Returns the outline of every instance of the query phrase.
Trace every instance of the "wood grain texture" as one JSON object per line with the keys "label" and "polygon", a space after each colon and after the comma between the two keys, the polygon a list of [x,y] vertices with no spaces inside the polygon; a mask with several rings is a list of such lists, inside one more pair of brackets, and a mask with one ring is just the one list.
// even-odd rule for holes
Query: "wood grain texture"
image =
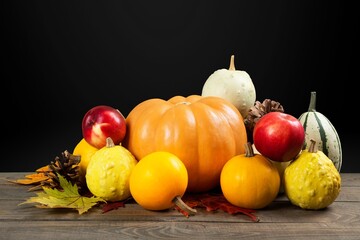
{"label": "wood grain texture", "polygon": [[249,224],[229,223],[216,223],[180,222],[160,222],[138,221],[95,221],[47,221],[17,222],[11,221],[3,223],[0,229],[6,229],[7,233],[1,235],[0,238],[5,240],[14,239],[34,239],[139,239],[171,239],[175,238],[180,239],[288,239],[327,239],[332,240],[347,239],[345,240],[359,239],[360,231],[358,225],[350,224],[326,223],[253,223]]}
{"label": "wood grain texture", "polygon": [[124,208],[120,208],[103,214],[100,207],[94,207],[88,212],[80,215],[75,211],[67,209],[47,209],[37,208],[30,204],[18,205],[36,193],[28,191],[29,186],[19,185],[8,181],[20,178],[29,173],[0,173],[0,239],[8,240],[17,239],[150,239],[239,239],[359,239],[360,233],[360,173],[348,173],[342,174],[342,188],[339,196],[334,203],[324,210],[313,211],[301,209],[291,204],[284,195],[281,195],[265,209],[257,210],[255,214],[261,221],[257,223],[253,222],[246,216],[241,214],[231,215],[221,211],[215,212],[208,212],[203,209],[198,209],[198,214],[187,218],[175,210],[161,211],[162,212],[145,210],[135,203],[126,204]]}

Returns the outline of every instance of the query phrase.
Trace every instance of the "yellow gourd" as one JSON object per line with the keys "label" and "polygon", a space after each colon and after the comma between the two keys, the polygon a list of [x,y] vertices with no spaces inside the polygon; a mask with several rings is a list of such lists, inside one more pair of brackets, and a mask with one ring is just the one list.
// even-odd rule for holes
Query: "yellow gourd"
{"label": "yellow gourd", "polygon": [[108,201],[120,201],[129,198],[131,195],[129,185],[130,174],[138,162],[129,150],[120,145],[114,145],[114,143],[109,136],[106,140],[106,146],[100,149],[93,154],[86,171],[86,182],[89,189],[92,194],[98,197],[100,197]]}
{"label": "yellow gourd", "polygon": [[340,193],[341,185],[341,178],[340,174],[333,163],[323,152],[316,149],[316,141],[312,140],[308,150],[303,150],[299,156],[293,161],[289,165],[285,170],[284,175],[284,183],[285,193],[291,202],[291,203],[304,209],[311,209],[316,210],[325,208],[334,202]]}

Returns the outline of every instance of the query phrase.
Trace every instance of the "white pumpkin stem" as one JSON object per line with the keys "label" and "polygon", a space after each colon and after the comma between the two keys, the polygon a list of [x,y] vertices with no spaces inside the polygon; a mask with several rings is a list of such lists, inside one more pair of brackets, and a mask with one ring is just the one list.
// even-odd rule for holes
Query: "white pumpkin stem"
{"label": "white pumpkin stem", "polygon": [[173,201],[175,204],[177,206],[182,210],[186,212],[187,214],[191,215],[195,215],[197,212],[197,210],[192,208],[185,203],[181,198],[182,197],[178,196],[174,198]]}
{"label": "white pumpkin stem", "polygon": [[316,153],[318,149],[317,150],[316,141],[312,139],[310,139],[310,143],[311,141],[309,148],[308,147],[308,152],[312,153]]}
{"label": "white pumpkin stem", "polygon": [[309,107],[308,111],[311,112],[315,112],[316,110],[316,92],[314,91],[310,93],[312,94],[311,95]]}
{"label": "white pumpkin stem", "polygon": [[231,55],[230,62],[229,70],[231,71],[235,71],[236,69],[235,68],[234,59],[234,55]]}
{"label": "white pumpkin stem", "polygon": [[107,137],[106,140],[106,147],[109,148],[116,146],[115,145],[111,137]]}

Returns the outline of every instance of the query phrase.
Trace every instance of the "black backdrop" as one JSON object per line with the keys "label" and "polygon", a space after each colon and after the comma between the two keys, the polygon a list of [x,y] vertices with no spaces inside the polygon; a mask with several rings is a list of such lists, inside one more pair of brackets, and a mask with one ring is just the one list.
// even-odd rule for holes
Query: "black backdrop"
{"label": "black backdrop", "polygon": [[355,82],[358,78],[358,33],[359,25],[354,6],[350,6],[344,1],[210,1],[125,1],[8,1],[2,4],[3,59],[2,116],[3,144],[0,171],[31,171],[48,163],[65,150],[72,150],[81,138],[81,120],[86,111],[95,105],[106,104],[117,108],[125,115],[141,101],[156,97],[166,99],[176,95],[200,94],[203,85],[208,76],[219,68],[228,68],[230,55],[234,53],[236,67],[249,73],[255,85],[258,101],[270,98],[281,102],[287,112],[297,117],[308,108],[311,91],[317,91],[317,110],[327,116],[339,133],[343,149],[343,172],[360,172],[360,166],[355,149],[358,131],[356,116],[357,107]]}

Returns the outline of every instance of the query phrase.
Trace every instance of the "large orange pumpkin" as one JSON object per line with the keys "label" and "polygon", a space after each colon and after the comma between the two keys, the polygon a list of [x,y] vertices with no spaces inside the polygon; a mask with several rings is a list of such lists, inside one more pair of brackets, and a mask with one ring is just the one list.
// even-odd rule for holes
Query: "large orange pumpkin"
{"label": "large orange pumpkin", "polygon": [[245,144],[247,141],[246,131],[242,116],[233,104],[219,97],[203,97],[199,95],[191,95],[187,97],[179,96],[175,96],[167,101],[162,99],[156,98],[146,100],[137,105],[129,114],[126,119],[127,125],[127,135],[123,143],[126,148],[132,152],[137,159],[141,159],[150,153],[157,151],[167,151],[174,154],[182,160],[188,171],[189,178],[187,192],[204,192],[219,186],[220,182],[220,175],[222,168],[227,161],[234,156],[240,154],[245,153]]}

